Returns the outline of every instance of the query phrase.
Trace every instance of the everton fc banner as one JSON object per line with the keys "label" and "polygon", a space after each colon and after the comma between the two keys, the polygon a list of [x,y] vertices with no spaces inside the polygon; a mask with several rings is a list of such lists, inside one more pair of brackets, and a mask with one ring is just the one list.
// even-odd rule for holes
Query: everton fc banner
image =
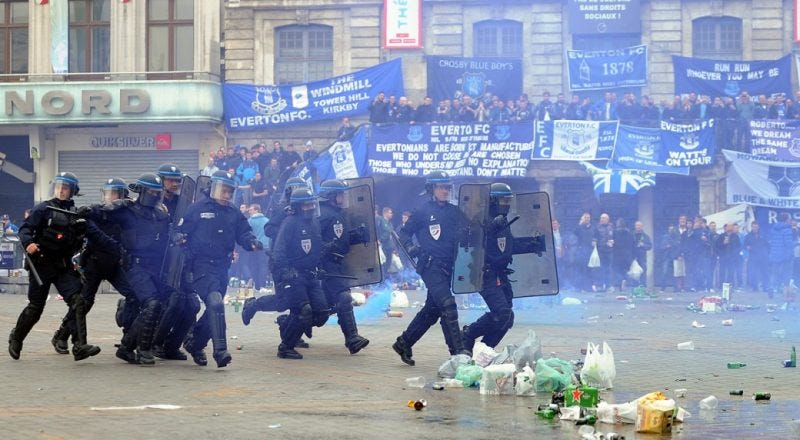
{"label": "everton fc banner", "polygon": [[368,164],[370,173],[409,176],[422,176],[434,170],[446,171],[456,176],[497,177],[525,177],[533,145],[531,124],[498,125],[479,123],[475,124],[444,124],[373,126],[368,149]]}
{"label": "everton fc banner", "polygon": [[627,48],[603,50],[568,50],[566,54],[570,89],[574,91],[581,90],[587,90],[608,89],[624,87],[639,87],[647,84],[647,47],[642,45]]}
{"label": "everton fc banner", "polygon": [[368,151],[366,138],[368,132],[362,128],[358,129],[349,141],[336,141],[311,161],[307,162],[298,171],[295,176],[300,177],[307,181],[311,181],[313,172],[319,182],[330,179],[345,179],[361,177],[368,175],[367,160]]}
{"label": "everton fc banner", "polygon": [[649,128],[620,125],[617,134],[616,144],[608,168],[616,170],[641,170],[659,173],[689,174],[689,167],[675,167],[666,165],[663,161],[664,157],[662,153],[661,130],[656,128]]}
{"label": "everton fc banner", "polygon": [[670,167],[712,166],[716,149],[714,130],[714,120],[710,119],[690,124],[678,124],[666,121],[661,121],[662,162]]}
{"label": "everton fc banner", "polygon": [[728,204],[748,203],[752,205],[783,209],[800,209],[800,162],[782,162],[766,160],[750,154],[723,150],[726,159],[732,163],[728,173],[726,191]]}
{"label": "everton fc banner", "polygon": [[800,121],[796,120],[762,120],[750,120],[751,148],[751,154],[770,160],[789,161],[800,161]]}
{"label": "everton fc banner", "polygon": [[389,95],[403,96],[403,82],[400,58],[346,75],[309,83],[285,86],[237,84],[229,83],[223,84],[224,118],[229,131],[261,130],[273,127],[280,127],[365,113],[374,97],[380,90]]}
{"label": "everton fc banner", "polygon": [[792,90],[791,83],[791,57],[787,55],[777,60],[771,61],[734,61],[699,59],[677,56],[673,56],[675,93],[680,94],[695,93],[712,97],[723,96],[733,97],[737,96],[743,91],[747,91],[752,97],[763,94],[768,96],[772,94],[781,92],[790,95]]}
{"label": "everton fc banner", "polygon": [[579,161],[603,159],[610,159],[615,143],[618,125],[618,121],[595,121],[557,120],[555,121],[536,121],[534,126],[535,136],[534,148],[532,154],[531,159],[546,159]]}
{"label": "everton fc banner", "polygon": [[488,93],[499,96],[504,100],[517,98],[522,92],[522,63],[520,59],[497,58],[473,58],[428,56],[427,61],[427,94],[436,102],[445,99],[452,99],[457,96],[467,95],[473,98],[478,98]]}

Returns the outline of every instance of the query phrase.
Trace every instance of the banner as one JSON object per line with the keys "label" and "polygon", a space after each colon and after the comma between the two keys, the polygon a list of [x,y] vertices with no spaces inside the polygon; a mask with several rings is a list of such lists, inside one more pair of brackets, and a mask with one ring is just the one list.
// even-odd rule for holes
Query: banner
{"label": "banner", "polygon": [[627,48],[603,50],[567,50],[566,54],[570,89],[574,91],[583,90],[612,89],[612,88],[645,86],[647,82],[647,47],[642,45]]}
{"label": "banner", "polygon": [[421,0],[384,0],[383,12],[384,48],[391,49],[415,49],[422,48],[421,33],[421,24],[422,20],[421,9]]}
{"label": "banner", "polygon": [[761,236],[768,237],[772,226],[780,221],[780,214],[785,212],[789,214],[791,219],[800,223],[800,209],[780,209],[764,207],[753,207],[755,221],[759,224]]}
{"label": "banner", "polygon": [[792,93],[791,80],[792,76],[790,54],[777,60],[771,61],[738,61],[712,60],[677,56],[673,55],[675,94],[682,94],[695,93],[712,97],[723,96],[736,97],[745,89],[752,97],[763,94],[769,96],[775,93],[784,93],[790,97]]}
{"label": "banner", "polygon": [[404,94],[402,72],[400,58],[349,74],[315,82],[290,86],[256,85],[227,83],[223,84],[224,120],[229,131],[261,130],[273,127],[281,127],[366,113],[371,102],[380,90],[389,95],[400,96]]}
{"label": "banner", "polygon": [[710,119],[690,124],[678,124],[666,121],[661,121],[661,140],[662,144],[661,153],[661,162],[670,167],[709,166],[713,165],[716,148],[714,128],[714,120]]}
{"label": "banner", "polygon": [[732,204],[747,203],[753,205],[787,209],[800,209],[800,163],[769,161],[747,153],[741,153],[728,150],[723,150],[726,160],[733,162],[729,169],[726,188],[727,197],[726,202]]}
{"label": "banner", "polygon": [[640,0],[569,0],[567,5],[569,19],[570,33],[574,34],[635,33],[641,32]]}
{"label": "banner", "polygon": [[515,99],[522,94],[522,61],[518,59],[498,58],[473,58],[428,56],[427,61],[427,93],[433,100],[435,104],[444,99],[452,99],[457,96],[468,95],[477,99],[487,93],[499,96],[504,100]]}
{"label": "banner", "polygon": [[555,121],[535,121],[534,125],[535,137],[534,147],[531,159],[584,160],[610,159],[615,144],[618,121],[591,121],[557,120]]}
{"label": "banner", "polygon": [[607,193],[630,194],[636,194],[642,188],[655,185],[655,174],[647,171],[625,170],[610,170],[598,168],[587,162],[580,162],[592,176],[594,189],[596,195]]}
{"label": "banner", "polygon": [[368,132],[361,126],[349,141],[339,142],[334,143],[324,150],[313,160],[305,163],[295,175],[309,182],[312,174],[316,174],[317,181],[321,182],[328,179],[344,179],[362,177],[368,175],[367,157],[368,153],[366,137]]}
{"label": "banner", "polygon": [[50,26],[51,32],[50,59],[53,73],[59,74],[68,73],[69,69],[69,17],[68,2],[64,1],[54,1],[50,6]]}
{"label": "banner", "polygon": [[495,177],[525,177],[533,145],[531,124],[497,125],[478,123],[457,125],[453,124],[399,125],[373,126],[368,147],[368,164],[370,173],[409,176],[423,176],[434,170],[444,170],[455,176]]}
{"label": "banner", "polygon": [[750,231],[750,224],[755,219],[753,209],[752,207],[746,204],[740,204],[728,209],[704,216],[702,217],[709,223],[714,222],[717,226],[716,233],[724,233],[724,225],[734,223],[738,224],[740,233],[746,233]]}
{"label": "banner", "polygon": [[656,128],[646,128],[620,125],[617,134],[616,142],[608,168],[616,170],[628,169],[649,171],[659,173],[671,173],[689,175],[689,167],[675,167],[666,165],[663,161],[664,157],[662,153],[663,147],[661,140],[661,130]]}
{"label": "banner", "polygon": [[751,148],[751,154],[770,160],[785,161],[800,161],[800,121],[796,120],[762,120],[750,120]]}

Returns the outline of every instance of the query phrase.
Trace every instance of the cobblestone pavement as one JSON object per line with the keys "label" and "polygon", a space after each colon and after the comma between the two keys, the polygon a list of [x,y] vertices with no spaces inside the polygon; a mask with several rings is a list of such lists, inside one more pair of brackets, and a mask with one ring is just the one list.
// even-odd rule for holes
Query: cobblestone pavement
{"label": "cobblestone pavement", "polygon": [[[101,295],[89,318],[91,342],[102,345],[103,353],[81,363],[53,352],[49,340],[66,306],[52,297],[40,322],[26,340],[21,359],[13,362],[4,352],[0,359],[0,432],[4,439],[182,438],[237,439],[286,438],[580,438],[573,423],[541,420],[533,413],[548,397],[481,396],[476,389],[405,389],[405,378],[421,375],[433,382],[438,367],[448,356],[438,325],[414,348],[416,367],[404,366],[390,346],[416,311],[408,308],[402,318],[383,317],[369,304],[360,310],[360,332],[371,340],[369,347],[353,357],[344,348],[341,333],[334,324],[316,330],[302,361],[276,359],[278,341],[274,314],[259,314],[247,328],[231,305],[228,310],[229,335],[234,361],[228,368],[198,367],[189,362],[160,361],[153,367],[126,365],[112,355],[120,334],[113,321],[115,295]],[[657,299],[635,300],[633,309],[613,294],[563,293],[555,298],[517,300],[516,324],[502,344],[520,342],[531,328],[541,337],[544,355],[576,360],[588,341],[607,341],[615,352],[617,373],[613,391],[601,392],[601,398],[619,404],[657,389],[672,397],[676,388],[687,388],[686,397],[675,400],[694,415],[666,436],[635,434],[632,425],[597,425],[598,430],[623,433],[628,438],[799,438],[791,420],[800,418],[797,393],[800,388],[800,369],[781,367],[800,334],[797,309],[766,311],[767,297],[753,292],[735,295],[734,302],[759,306],[756,310],[702,315],[686,310],[686,305],[701,295],[661,293]],[[0,295],[0,331],[9,331],[27,299],[21,295]],[[721,400],[717,411],[699,412],[698,401],[712,393]],[[408,399],[426,399],[429,406],[419,413],[406,407]],[[180,409],[109,409],[152,404],[178,405]],[[755,391],[772,393],[772,401],[756,404],[750,397]],[[463,310],[460,321],[471,322],[482,312],[478,310]],[[678,351],[677,342],[694,341],[695,351]],[[580,305],[560,305],[567,295],[586,301]],[[731,370],[725,368],[728,361],[744,361],[746,368]],[[728,396],[730,389],[744,389],[744,397]],[[785,330],[785,340],[772,337],[773,330]],[[722,319],[734,318],[734,326],[722,326]],[[695,320],[707,327],[692,328]],[[412,291],[411,301],[419,299]]]}

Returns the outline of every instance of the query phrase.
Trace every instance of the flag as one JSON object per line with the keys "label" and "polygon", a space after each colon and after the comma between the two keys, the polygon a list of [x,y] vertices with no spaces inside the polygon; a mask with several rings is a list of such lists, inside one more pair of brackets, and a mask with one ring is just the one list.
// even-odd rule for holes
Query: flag
{"label": "flag", "polygon": [[595,194],[598,195],[606,193],[635,194],[642,188],[655,185],[655,173],[646,171],[632,170],[609,170],[596,167],[588,162],[581,162],[592,177]]}

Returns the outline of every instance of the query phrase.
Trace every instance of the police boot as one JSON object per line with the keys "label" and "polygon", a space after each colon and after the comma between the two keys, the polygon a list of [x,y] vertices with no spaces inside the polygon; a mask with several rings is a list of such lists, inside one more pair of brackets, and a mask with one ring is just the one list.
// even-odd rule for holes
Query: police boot
{"label": "police boot", "polygon": [[464,341],[457,319],[447,319],[446,313],[442,318],[442,328],[445,333],[445,337],[451,345],[449,346],[451,355],[464,354],[471,356],[471,351],[465,348]]}
{"label": "police boot", "polygon": [[246,299],[243,305],[241,313],[241,317],[244,325],[247,326],[255,315],[257,311],[256,298],[252,297]]}
{"label": "police boot", "polygon": [[189,353],[192,358],[193,362],[197,365],[202,366],[206,366],[208,362],[206,355],[203,349],[197,347],[196,340],[193,334],[190,334],[187,338],[183,345],[184,349]]}
{"label": "police boot", "polygon": [[152,343],[161,310],[161,305],[157,299],[152,298],[148,300],[142,309],[137,320],[141,319],[141,325],[138,332],[137,351],[138,362],[143,365],[155,365],[155,358],[152,352]]}
{"label": "police boot", "polygon": [[303,355],[296,351],[295,349],[287,347],[284,343],[279,345],[278,350],[277,357],[284,359],[303,359]]}
{"label": "police boot", "polygon": [[231,362],[232,358],[231,354],[227,351],[226,330],[225,321],[224,308],[215,309],[210,313],[209,322],[211,327],[213,351],[213,356],[218,368],[222,368],[226,366]]}
{"label": "police boot", "polygon": [[345,337],[345,344],[351,354],[355,354],[365,347],[369,344],[369,340],[357,334],[357,328],[353,311],[351,310],[338,311],[338,320],[341,330]]}
{"label": "police boot", "polygon": [[115,321],[119,328],[124,328],[124,317],[126,313],[125,308],[126,300],[127,299],[123,297],[118,299],[117,304],[117,308],[115,314]]}
{"label": "police boot", "polygon": [[[285,315],[280,315],[276,318],[276,322],[279,327],[279,333],[282,340],[285,338],[285,326],[289,315],[283,314]],[[305,349],[310,348],[310,345],[301,337],[295,345],[295,348],[303,348]]]}
{"label": "police boot", "polygon": [[17,339],[16,340],[15,331],[17,329],[12,329],[9,335],[9,343],[8,350],[11,357],[15,360],[19,360],[22,347],[22,341]]}
{"label": "police boot", "polygon": [[57,354],[69,354],[68,340],[70,332],[69,328],[62,322],[61,326],[57,329],[52,338],[51,342]]}
{"label": "police boot", "polygon": [[393,350],[400,356],[402,361],[410,366],[414,366],[415,362],[412,358],[413,355],[411,346],[406,343],[402,336],[399,336],[396,341],[392,346]]}
{"label": "police boot", "polygon": [[163,346],[154,346],[152,350],[154,356],[162,359],[169,360],[186,360],[189,358],[179,349],[169,349]]}
{"label": "police boot", "polygon": [[74,324],[73,333],[74,342],[72,351],[75,361],[79,361],[98,354],[102,351],[99,347],[87,344],[86,327],[86,315],[87,309],[85,301],[80,294],[75,294],[69,299],[69,303],[74,313]]}
{"label": "police boot", "polygon": [[135,352],[131,349],[127,347],[123,344],[119,344],[115,356],[120,359],[131,364],[138,364],[138,359]]}
{"label": "police boot", "polygon": [[474,347],[476,337],[471,334],[470,331],[471,328],[470,325],[463,325],[462,332],[464,344],[464,348],[467,350],[472,351]]}
{"label": "police boot", "polygon": [[20,358],[21,351],[24,339],[41,316],[42,309],[29,303],[23,310],[18,318],[16,326],[12,330],[9,337],[9,353],[12,358],[16,360]]}

